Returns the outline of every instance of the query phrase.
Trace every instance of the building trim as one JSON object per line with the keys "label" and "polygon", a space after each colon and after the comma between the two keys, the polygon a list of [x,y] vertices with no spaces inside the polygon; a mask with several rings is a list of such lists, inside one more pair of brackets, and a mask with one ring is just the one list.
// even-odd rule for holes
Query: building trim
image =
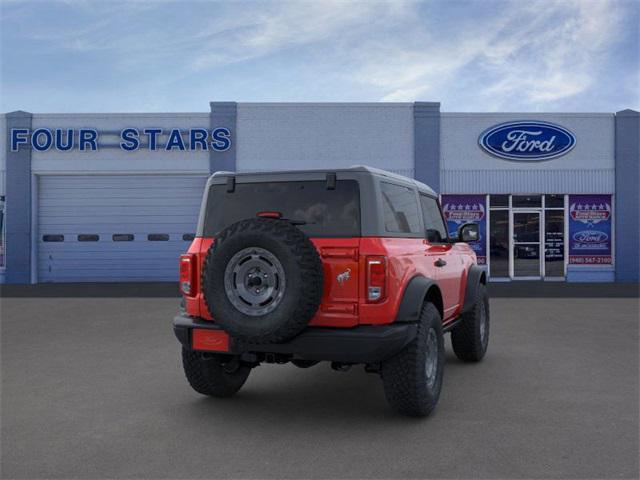
{"label": "building trim", "polygon": [[32,185],[31,172],[31,150],[30,145],[21,145],[18,151],[11,151],[11,130],[17,128],[31,129],[33,116],[30,112],[17,111],[6,114],[5,177],[6,246],[5,273],[5,283],[22,284],[31,282],[31,189]]}
{"label": "building trim", "polygon": [[432,187],[436,192],[440,192],[440,102],[414,102],[414,178]]}
{"label": "building trim", "polygon": [[[341,108],[348,107],[367,107],[378,108],[382,107],[389,108],[405,108],[414,104],[407,102],[290,102],[243,102],[239,104],[244,107],[300,107],[304,108],[311,107],[324,107],[333,108],[337,107]],[[430,102],[420,102],[423,103],[432,103]]]}
{"label": "building trim", "polygon": [[237,102],[210,102],[210,128],[225,127],[230,131],[231,135],[230,139],[231,141],[230,147],[224,151],[219,151],[209,150],[209,162],[210,174],[219,171],[236,171],[237,145]]}
{"label": "building trim", "polygon": [[623,261],[616,263],[616,281],[623,282],[639,282],[640,258],[639,250],[640,212],[639,214],[640,197],[639,193],[640,177],[640,112],[627,109],[616,113],[615,120],[615,159],[616,165],[615,178],[616,190],[615,215],[614,220],[616,228],[615,245],[617,253]]}

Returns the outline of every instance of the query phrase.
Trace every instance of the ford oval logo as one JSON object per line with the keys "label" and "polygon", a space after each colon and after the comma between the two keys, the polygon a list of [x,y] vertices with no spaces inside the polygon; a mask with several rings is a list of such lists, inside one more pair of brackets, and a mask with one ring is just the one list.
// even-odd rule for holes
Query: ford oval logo
{"label": "ford oval logo", "polygon": [[566,154],[576,145],[576,139],[574,134],[565,128],[551,123],[538,121],[517,121],[496,125],[483,132],[479,138],[479,146],[490,154],[503,159],[526,161],[540,161],[552,159]]}
{"label": "ford oval logo", "polygon": [[582,231],[576,232],[573,236],[574,241],[581,243],[588,244],[594,244],[606,242],[608,240],[608,236],[605,232],[597,231],[586,230]]}

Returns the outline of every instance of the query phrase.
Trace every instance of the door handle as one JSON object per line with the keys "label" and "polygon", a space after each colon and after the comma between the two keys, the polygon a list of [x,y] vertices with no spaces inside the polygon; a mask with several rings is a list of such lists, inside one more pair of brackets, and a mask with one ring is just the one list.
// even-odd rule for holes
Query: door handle
{"label": "door handle", "polygon": [[437,267],[442,267],[446,265],[448,263],[440,258],[434,262],[434,265]]}

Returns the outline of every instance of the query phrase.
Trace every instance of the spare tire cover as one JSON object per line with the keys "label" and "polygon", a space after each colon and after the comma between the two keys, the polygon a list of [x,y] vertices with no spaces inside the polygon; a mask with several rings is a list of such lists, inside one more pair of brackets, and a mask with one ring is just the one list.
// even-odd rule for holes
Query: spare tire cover
{"label": "spare tire cover", "polygon": [[253,343],[274,343],[286,341],[301,332],[315,314],[320,304],[323,290],[323,272],[322,263],[314,245],[301,230],[284,220],[261,218],[241,220],[221,231],[207,253],[202,274],[202,288],[206,304],[215,321],[233,336],[242,341]]}

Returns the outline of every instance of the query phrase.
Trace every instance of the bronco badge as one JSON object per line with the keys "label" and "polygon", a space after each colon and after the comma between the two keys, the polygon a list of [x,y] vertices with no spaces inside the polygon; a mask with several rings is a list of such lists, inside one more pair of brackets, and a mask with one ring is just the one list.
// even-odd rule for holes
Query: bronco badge
{"label": "bronco badge", "polygon": [[351,268],[347,268],[345,271],[337,275],[336,278],[338,282],[341,286],[348,280],[350,279]]}

